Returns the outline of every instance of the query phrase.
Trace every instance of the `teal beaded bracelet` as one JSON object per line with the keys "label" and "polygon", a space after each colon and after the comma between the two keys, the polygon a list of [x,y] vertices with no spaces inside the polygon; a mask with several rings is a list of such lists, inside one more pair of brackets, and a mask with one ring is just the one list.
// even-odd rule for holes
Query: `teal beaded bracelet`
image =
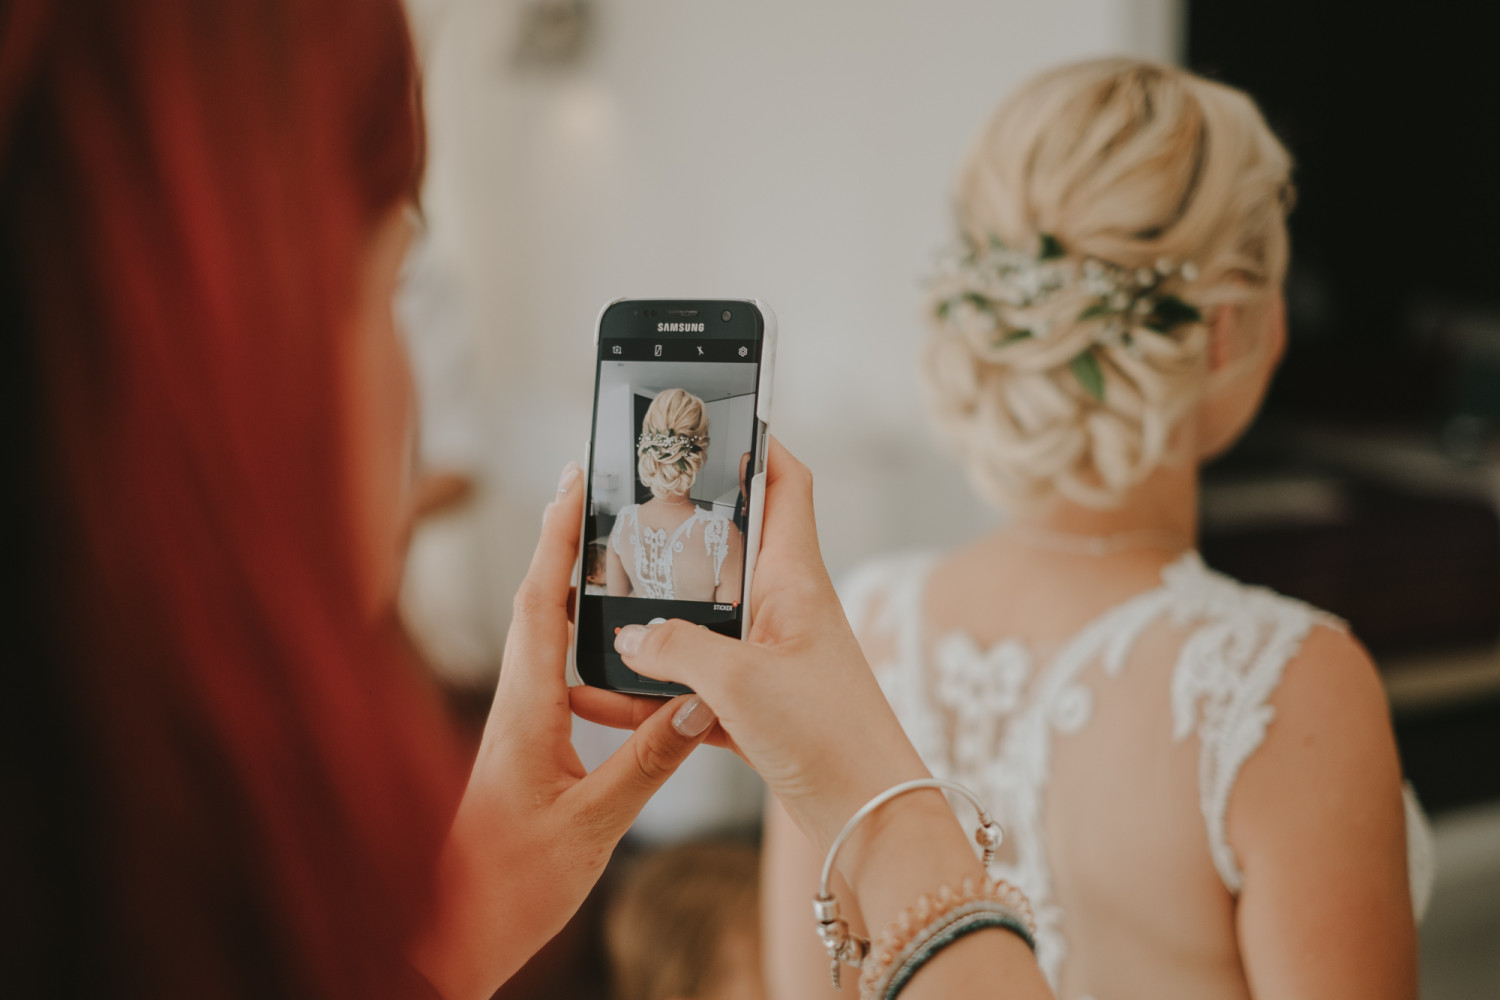
{"label": "teal beaded bracelet", "polygon": [[930,926],[899,954],[871,992],[882,1000],[895,1000],[918,971],[950,944],[976,931],[992,928],[1004,929],[1019,936],[1034,953],[1035,949],[1034,938],[1024,919],[1010,908],[998,903],[980,901],[962,906]]}

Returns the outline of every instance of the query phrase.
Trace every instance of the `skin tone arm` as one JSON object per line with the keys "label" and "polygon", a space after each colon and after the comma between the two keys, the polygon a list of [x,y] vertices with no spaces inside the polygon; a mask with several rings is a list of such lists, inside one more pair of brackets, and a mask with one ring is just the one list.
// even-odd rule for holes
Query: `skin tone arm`
{"label": "skin tone arm", "polygon": [[[844,1000],[846,994],[833,988],[829,978],[826,950],[808,928],[809,886],[816,886],[823,860],[773,796],[768,798],[765,811],[762,870],[762,939],[764,943],[764,971],[768,997],[772,1000]],[[847,904],[841,907],[853,933],[870,937],[858,908]],[[840,900],[852,900],[852,892],[836,872],[833,890]]]}
{"label": "skin tone arm", "polygon": [[[678,620],[652,629],[630,626],[617,637],[617,648],[636,672],[689,684],[717,714],[720,726],[713,740],[734,749],[756,768],[815,851],[825,851],[848,818],[869,799],[897,782],[928,775],[866,665],[821,561],[813,517],[810,473],[774,441],[769,456],[765,537],[752,596],[752,631],[743,643]],[[845,901],[881,927],[924,894],[983,874],[967,837],[941,793],[926,791],[907,795],[876,812],[844,846],[838,867],[854,894]],[[976,933],[943,950],[902,993],[907,1000],[993,995],[1002,989],[1007,999],[1034,1000],[1052,995],[1025,943],[1006,931],[990,929]],[[575,712],[598,721],[629,728],[651,711],[649,702],[598,689],[576,687],[571,694]],[[806,906],[805,934],[815,937],[811,906]],[[816,890],[815,880],[803,888],[808,904]]]}
{"label": "skin tone arm", "polygon": [[632,589],[632,584],[620,558],[611,541],[606,547],[606,575],[607,593],[611,596],[629,596]]}
{"label": "skin tone arm", "polygon": [[1309,636],[1300,655],[1290,663],[1272,703],[1276,712],[1264,743],[1246,763],[1236,783],[1228,814],[1228,834],[1245,874],[1236,914],[1240,948],[1253,996],[1293,999],[1338,997],[1413,1000],[1417,997],[1417,945],[1409,887],[1400,770],[1384,692],[1371,660],[1355,640],[1342,632],[1320,627]]}
{"label": "skin tone arm", "polygon": [[737,603],[741,600],[742,580],[743,573],[738,570],[743,567],[744,549],[743,536],[737,527],[730,526],[728,530],[727,548],[719,585],[714,592],[714,600],[719,603]]}
{"label": "skin tone arm", "polygon": [[586,772],[571,744],[572,717],[565,678],[570,580],[577,553],[583,489],[576,464],[568,466],[558,498],[545,514],[541,539],[517,597],[495,699],[469,783],[440,860],[435,912],[412,952],[413,963],[446,999],[487,998],[568,921],[596,882],[612,852],[644,804],[700,741],[677,733],[670,721],[684,699],[653,703],[626,744],[592,773]]}

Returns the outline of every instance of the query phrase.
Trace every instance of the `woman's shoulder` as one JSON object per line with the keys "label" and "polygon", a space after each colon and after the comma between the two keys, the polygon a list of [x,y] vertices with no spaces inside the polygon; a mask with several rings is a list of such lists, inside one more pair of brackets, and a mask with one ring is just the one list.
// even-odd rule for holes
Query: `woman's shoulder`
{"label": "woman's shoulder", "polygon": [[1232,730],[1214,736],[1238,744],[1258,743],[1272,712],[1266,708],[1282,688],[1288,671],[1303,672],[1299,664],[1308,663],[1324,678],[1320,683],[1337,687],[1368,682],[1375,674],[1370,658],[1342,620],[1307,603],[1263,586],[1248,584],[1207,567],[1196,553],[1189,553],[1163,569],[1161,590],[1170,622],[1186,633],[1172,681],[1174,727],[1180,739],[1196,728],[1203,737],[1208,729]]}
{"label": "woman's shoulder", "polygon": [[726,513],[718,506],[695,506],[695,515],[700,519],[716,524],[722,523],[728,525],[737,534],[739,530],[732,515]]}
{"label": "woman's shoulder", "polygon": [[638,523],[640,504],[630,504],[621,507],[615,516],[615,520],[610,530],[611,537],[618,537],[629,525]]}
{"label": "woman's shoulder", "polygon": [[[1365,761],[1389,755],[1393,788],[1399,786],[1384,688],[1371,656],[1342,620],[1300,600],[1211,571],[1195,557],[1174,564],[1163,576],[1173,622],[1187,632],[1172,679],[1171,694],[1175,738],[1197,737],[1201,747],[1200,792],[1214,862],[1229,890],[1238,892],[1243,874],[1226,817],[1231,796],[1246,804],[1247,815],[1273,815],[1275,799],[1305,785],[1309,795],[1363,778]],[[1248,794],[1237,790],[1246,776],[1253,776]],[[1339,772],[1339,762],[1351,763],[1352,771]]]}

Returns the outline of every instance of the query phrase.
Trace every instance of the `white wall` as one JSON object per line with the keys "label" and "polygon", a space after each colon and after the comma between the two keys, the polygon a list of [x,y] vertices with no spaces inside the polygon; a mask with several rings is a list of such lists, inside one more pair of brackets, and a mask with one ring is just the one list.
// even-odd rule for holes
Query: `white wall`
{"label": "white wall", "polygon": [[526,565],[536,519],[565,460],[582,456],[591,400],[592,324],[601,303],[620,295],[757,295],[772,304],[782,320],[774,430],[817,473],[825,552],[836,573],[870,552],[904,544],[948,544],[990,523],[953,468],[931,450],[913,369],[921,341],[920,280],[946,238],[949,183],[969,141],[1002,95],[1026,75],[1058,62],[1117,51],[1171,58],[1177,42],[1176,0],[923,0],[598,0],[594,43],[578,67],[519,71],[510,62],[522,3],[491,0],[412,0],[428,70],[431,144],[427,213],[477,320],[474,365],[482,390],[487,482],[475,555],[484,561],[497,644],[512,591]]}
{"label": "white wall", "polygon": [[634,502],[634,468],[629,458],[635,454],[634,443],[631,439],[633,426],[633,391],[627,383],[602,390],[599,397],[599,419],[600,437],[596,444],[594,499],[598,510],[617,513],[621,507]]}
{"label": "white wall", "polygon": [[710,440],[709,454],[691,489],[691,497],[696,500],[712,501],[729,491],[738,489],[739,461],[751,439],[753,424],[753,395],[743,395],[707,402],[704,407],[710,422]]}

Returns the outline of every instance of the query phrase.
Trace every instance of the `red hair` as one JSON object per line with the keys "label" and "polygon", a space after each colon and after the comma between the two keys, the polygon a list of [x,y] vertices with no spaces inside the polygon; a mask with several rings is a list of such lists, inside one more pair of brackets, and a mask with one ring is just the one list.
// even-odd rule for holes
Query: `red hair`
{"label": "red hair", "polygon": [[400,994],[401,959],[463,776],[431,694],[389,623],[371,623],[361,608],[345,393],[360,251],[379,220],[415,192],[424,147],[411,42],[398,0],[0,0],[0,320],[4,325],[5,448],[21,465],[21,514],[4,525],[6,571],[28,594],[10,608],[16,687],[0,722],[15,722],[1,791],[20,796],[7,836],[34,859],[0,858],[29,868],[9,906],[38,908],[8,983],[67,992],[64,982],[140,996],[372,996]]}

